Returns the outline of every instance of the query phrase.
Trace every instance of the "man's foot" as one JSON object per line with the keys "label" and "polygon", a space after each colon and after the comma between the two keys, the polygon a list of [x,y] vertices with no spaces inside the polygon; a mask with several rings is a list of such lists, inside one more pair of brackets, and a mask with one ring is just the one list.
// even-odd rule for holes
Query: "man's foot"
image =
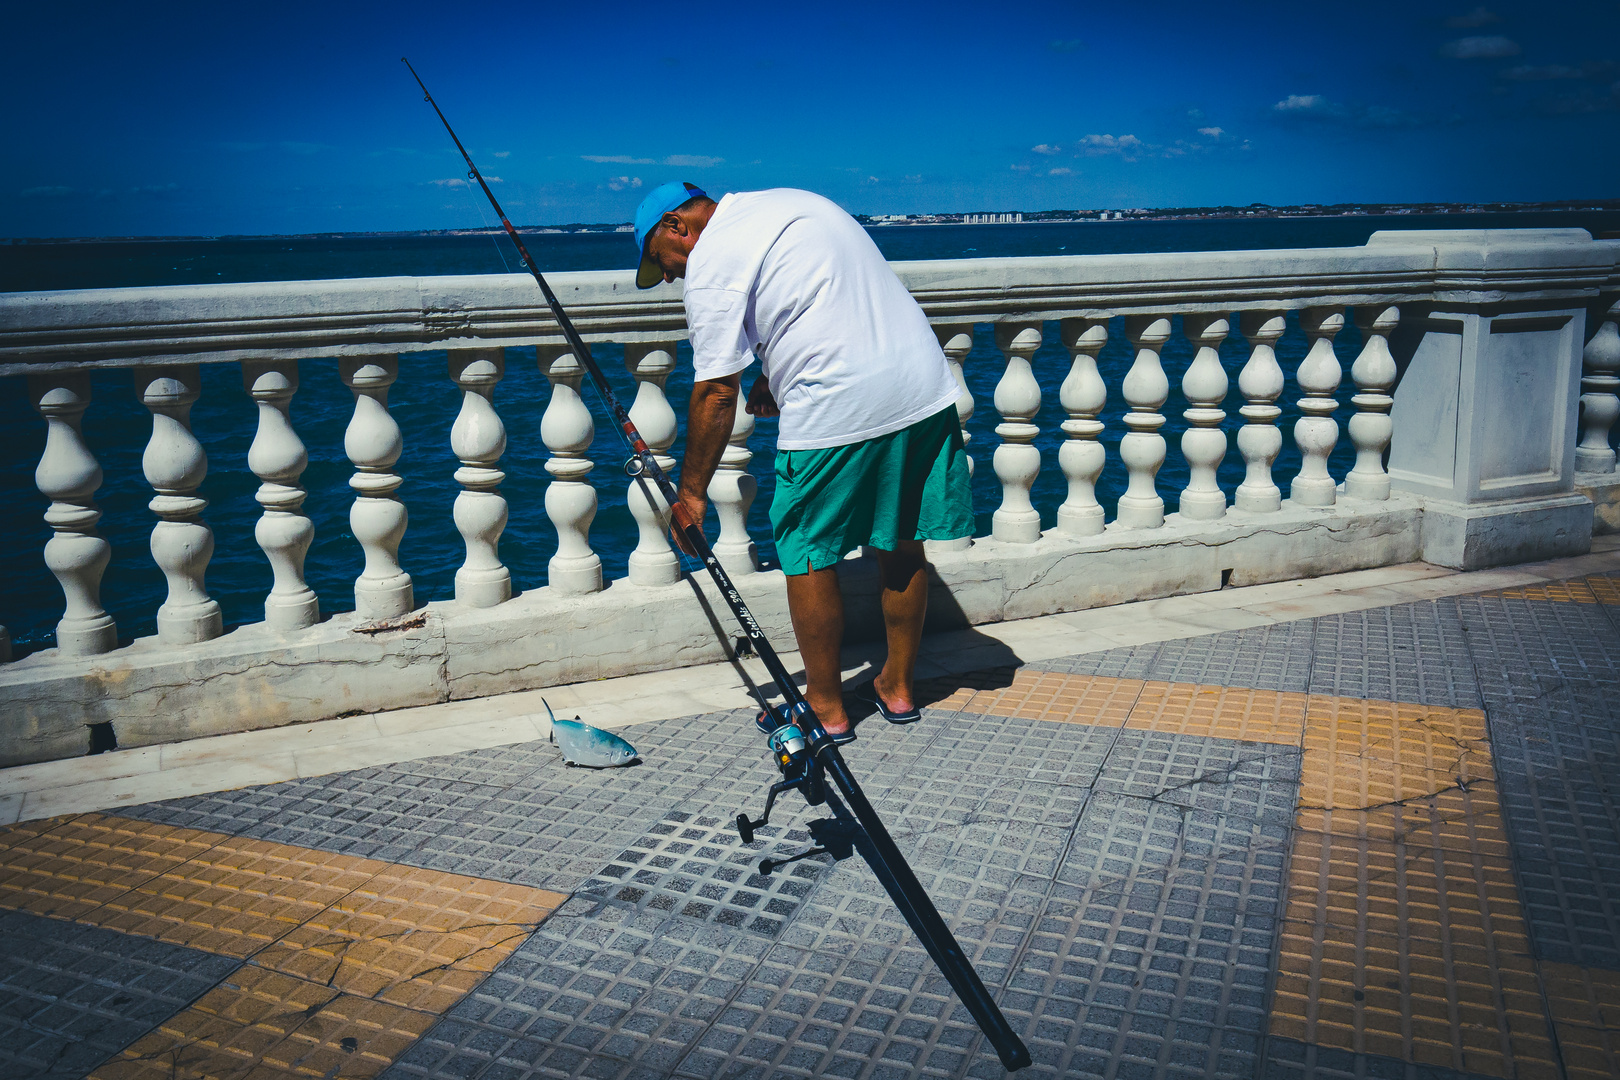
{"label": "man's foot", "polygon": [[843,708],[840,700],[838,709],[827,707],[815,710],[823,728],[835,742],[841,744],[855,740],[855,725]]}
{"label": "man's foot", "polygon": [[885,699],[875,680],[854,691],[856,696],[862,700],[874,705],[881,716],[891,724],[902,725],[913,723],[921,719],[920,710],[910,701],[890,705]]}

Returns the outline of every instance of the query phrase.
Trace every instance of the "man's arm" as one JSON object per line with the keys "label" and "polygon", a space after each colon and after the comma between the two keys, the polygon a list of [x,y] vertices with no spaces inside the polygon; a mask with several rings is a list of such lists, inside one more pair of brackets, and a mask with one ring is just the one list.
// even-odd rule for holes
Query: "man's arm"
{"label": "man's arm", "polygon": [[679,500],[693,521],[701,526],[707,510],[707,487],[717,468],[732,433],[740,385],[740,373],[717,379],[694,382],[689,405],[686,436],[686,447],[680,472]]}

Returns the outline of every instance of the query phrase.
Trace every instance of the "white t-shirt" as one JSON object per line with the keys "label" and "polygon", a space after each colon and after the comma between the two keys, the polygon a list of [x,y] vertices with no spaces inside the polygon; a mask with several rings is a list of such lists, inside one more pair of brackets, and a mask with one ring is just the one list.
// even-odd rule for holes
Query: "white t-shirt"
{"label": "white t-shirt", "polygon": [[684,299],[697,380],[718,379],[744,370],[757,350],[765,377],[781,410],[778,447],[785,450],[814,449],[844,445],[898,431],[955,403],[961,393],[924,314],[864,230],[851,216],[822,196],[793,188],[724,195],[687,260]]}

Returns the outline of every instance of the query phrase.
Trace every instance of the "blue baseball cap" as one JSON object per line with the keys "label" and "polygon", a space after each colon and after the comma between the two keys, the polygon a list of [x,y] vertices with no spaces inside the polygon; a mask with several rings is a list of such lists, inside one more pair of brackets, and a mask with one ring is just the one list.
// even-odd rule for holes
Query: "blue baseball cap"
{"label": "blue baseball cap", "polygon": [[693,198],[707,197],[704,191],[690,183],[670,182],[653,189],[643,200],[637,209],[634,221],[636,245],[640,261],[635,283],[639,289],[650,288],[663,280],[663,272],[657,263],[647,258],[646,241],[663,216]]}

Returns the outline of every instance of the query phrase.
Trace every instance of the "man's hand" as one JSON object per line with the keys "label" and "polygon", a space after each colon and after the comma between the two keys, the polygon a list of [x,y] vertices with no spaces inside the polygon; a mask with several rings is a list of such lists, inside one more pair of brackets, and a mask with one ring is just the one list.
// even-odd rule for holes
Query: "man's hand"
{"label": "man's hand", "polygon": [[758,417],[777,417],[780,413],[780,409],[771,392],[767,381],[762,375],[753,382],[744,408],[748,414]]}
{"label": "man's hand", "polygon": [[[707,498],[681,490],[678,503],[690,520],[702,530],[707,507]],[[699,552],[690,547],[677,521],[676,525],[672,532],[678,547],[686,554],[696,557],[700,556]]]}

